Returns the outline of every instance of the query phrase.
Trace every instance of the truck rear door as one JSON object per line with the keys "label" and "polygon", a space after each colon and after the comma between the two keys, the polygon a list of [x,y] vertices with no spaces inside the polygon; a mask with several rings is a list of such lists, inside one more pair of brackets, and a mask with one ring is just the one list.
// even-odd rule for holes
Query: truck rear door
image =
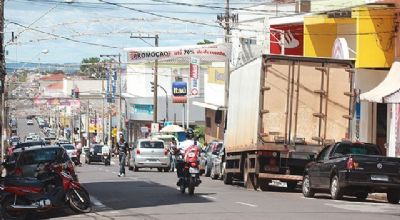
{"label": "truck rear door", "polygon": [[[266,143],[271,142],[286,144],[292,146],[297,145],[296,152],[306,152],[310,150],[309,148],[303,148],[300,146],[306,146],[315,145],[319,146],[349,137],[350,121],[352,118],[353,107],[352,92],[352,81],[353,73],[348,71],[352,66],[352,62],[346,60],[342,62],[337,60],[312,58],[267,55],[264,67],[265,75],[261,79],[261,85],[262,97],[260,104],[260,114],[264,117],[260,126],[261,133],[264,133],[262,140]],[[316,153],[321,149],[317,148],[313,151]]]}

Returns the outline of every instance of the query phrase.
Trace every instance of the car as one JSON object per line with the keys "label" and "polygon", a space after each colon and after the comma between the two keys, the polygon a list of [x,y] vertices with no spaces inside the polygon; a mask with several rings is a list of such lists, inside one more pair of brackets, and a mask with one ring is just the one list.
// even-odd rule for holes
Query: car
{"label": "car", "polygon": [[33,125],[33,120],[29,119],[28,121],[27,119],[27,125]]}
{"label": "car", "polygon": [[86,164],[90,164],[93,162],[103,162],[103,158],[102,160],[103,154],[103,150],[102,152],[104,145],[102,144],[94,144],[90,146],[89,149],[86,150],[89,152],[85,152],[85,162]]}
{"label": "car", "polygon": [[204,149],[200,155],[200,170],[204,170],[204,175],[207,177],[209,177],[211,173],[212,164],[212,160],[216,157],[218,153],[221,149],[223,146],[223,142],[216,141],[212,141],[214,142],[209,143],[205,149]]}
{"label": "car", "polygon": [[77,156],[77,152],[73,144],[60,144],[60,146],[64,148],[66,151],[71,160],[75,163],[75,165],[79,164],[79,162]]}
{"label": "car", "polygon": [[169,172],[171,164],[171,160],[170,158],[168,149],[164,146],[164,141],[157,139],[140,139],[136,143],[131,150],[130,156],[128,162],[129,171],[130,170],[138,171],[141,168],[157,168],[159,172]]}
{"label": "car", "polygon": [[52,163],[56,163],[62,165],[66,165],[67,169],[72,176],[77,179],[73,165],[65,150],[59,146],[40,146],[36,145],[15,149],[11,156],[6,159],[5,167],[7,176],[32,177],[32,178],[36,177],[37,168],[39,164],[51,162]]}
{"label": "car", "polygon": [[377,145],[368,143],[342,141],[327,146],[321,150],[316,159],[309,163],[306,167],[303,178],[302,189],[304,197],[313,197],[316,192],[328,192],[334,200],[342,199],[343,196],[353,196],[361,201],[366,199],[369,193],[387,193],[387,201],[393,204],[398,204],[400,200],[400,174],[399,170],[400,164],[400,158],[390,157],[385,157]]}
{"label": "car", "polygon": [[211,179],[223,179],[223,178],[225,171],[225,148],[224,146],[217,152],[216,153],[211,162],[211,170],[210,175]]}

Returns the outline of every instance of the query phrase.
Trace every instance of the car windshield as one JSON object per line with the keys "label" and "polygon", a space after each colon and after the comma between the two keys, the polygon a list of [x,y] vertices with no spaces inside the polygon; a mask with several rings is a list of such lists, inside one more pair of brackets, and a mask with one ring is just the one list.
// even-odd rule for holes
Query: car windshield
{"label": "car windshield", "polygon": [[335,154],[347,155],[350,154],[369,155],[381,155],[376,145],[368,144],[362,144],[354,143],[356,144],[347,143],[343,143],[339,145],[335,151]]}
{"label": "car windshield", "polygon": [[35,164],[43,162],[55,161],[60,162],[64,162],[65,160],[65,151],[61,148],[43,148],[41,149],[26,151],[21,155],[21,163],[24,165],[28,165]]}
{"label": "car windshield", "polygon": [[164,146],[163,142],[157,141],[143,141],[142,143],[141,141],[140,147],[143,148],[151,148],[160,149],[164,148]]}
{"label": "car windshield", "polygon": [[103,145],[94,145],[93,148],[95,152],[101,152],[102,150]]}
{"label": "car windshield", "polygon": [[73,145],[72,144],[68,144],[66,145],[62,145],[63,148],[67,150],[74,150],[75,149]]}

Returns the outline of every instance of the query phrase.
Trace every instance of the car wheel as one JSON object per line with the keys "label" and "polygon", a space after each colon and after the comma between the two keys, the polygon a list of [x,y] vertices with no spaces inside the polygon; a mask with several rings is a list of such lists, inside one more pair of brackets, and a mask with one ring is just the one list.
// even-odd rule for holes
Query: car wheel
{"label": "car wheel", "polygon": [[338,176],[334,176],[331,181],[330,191],[331,193],[331,198],[335,200],[339,200],[342,199],[343,195],[343,193],[341,188],[339,184],[339,180]]}
{"label": "car wheel", "polygon": [[387,192],[387,199],[389,203],[394,204],[398,204],[400,200],[400,191],[396,190],[391,190]]}
{"label": "car wheel", "polygon": [[161,168],[157,168],[158,172],[162,172],[164,170]]}
{"label": "car wheel", "polygon": [[314,197],[315,193],[313,189],[311,187],[311,183],[309,175],[305,175],[303,179],[302,190],[302,194],[303,192],[304,197],[309,198],[310,198]]}
{"label": "car wheel", "polygon": [[169,172],[171,168],[169,167],[165,168],[164,167],[164,172]]}

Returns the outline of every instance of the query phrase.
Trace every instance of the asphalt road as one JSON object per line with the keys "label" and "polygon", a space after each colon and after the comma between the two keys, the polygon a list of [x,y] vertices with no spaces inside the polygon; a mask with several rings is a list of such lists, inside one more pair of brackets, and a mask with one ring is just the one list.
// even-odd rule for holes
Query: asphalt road
{"label": "asphalt road", "polygon": [[[365,220],[400,219],[400,205],[393,205],[381,200],[370,197],[366,202],[358,202],[351,198],[341,201],[331,200],[328,195],[319,194],[313,199],[305,199],[300,192],[288,192],[283,188],[276,188],[268,192],[250,191],[244,188],[239,184],[231,186],[225,185],[220,181],[202,177],[203,183],[197,188],[194,195],[182,194],[176,189],[176,173],[160,173],[155,170],[144,170],[140,172],[134,172],[126,170],[127,176],[122,178],[117,177],[118,167],[117,158],[113,158],[112,166],[105,166],[101,164],[85,164],[81,167],[76,167],[80,181],[90,193],[93,206],[93,212],[88,214],[75,214],[68,208],[30,216],[29,219],[92,219],[96,220],[105,219],[176,219],[189,220],[222,219],[237,220],[248,219],[282,219],[311,220],[315,219],[338,220],[360,219]],[[34,132],[41,134],[36,121],[31,125],[26,125],[26,119],[18,119],[19,136],[22,138],[30,132]]]}
{"label": "asphalt road", "polygon": [[308,220],[312,219],[337,220],[361,219],[365,220],[388,219],[400,219],[400,205],[393,205],[386,202],[369,198],[366,202],[357,202],[350,198],[342,201],[333,201],[325,194],[317,194],[317,198],[311,199],[304,198],[300,192],[288,192],[282,188],[276,188],[269,192],[249,191],[239,185],[227,186],[220,181],[202,177],[203,183],[197,188],[193,196],[186,194],[182,195],[176,188],[176,173],[160,173],[153,170],[136,172],[128,171],[126,177],[117,177],[118,168],[114,157],[112,166],[105,166],[100,164],[86,165],[77,168],[80,180],[90,193],[93,206],[93,212],[85,215],[77,215],[67,209],[44,214],[34,217],[42,220],[46,218],[57,219],[170,219],[227,219],[231,220],[240,219],[285,219]]}
{"label": "asphalt road", "polygon": [[44,138],[45,136],[39,127],[39,126],[36,120],[34,118],[33,121],[34,125],[27,125],[26,122],[27,122],[26,118],[17,118],[18,127],[17,134],[21,139],[23,141],[28,134],[31,133],[35,133]]}

